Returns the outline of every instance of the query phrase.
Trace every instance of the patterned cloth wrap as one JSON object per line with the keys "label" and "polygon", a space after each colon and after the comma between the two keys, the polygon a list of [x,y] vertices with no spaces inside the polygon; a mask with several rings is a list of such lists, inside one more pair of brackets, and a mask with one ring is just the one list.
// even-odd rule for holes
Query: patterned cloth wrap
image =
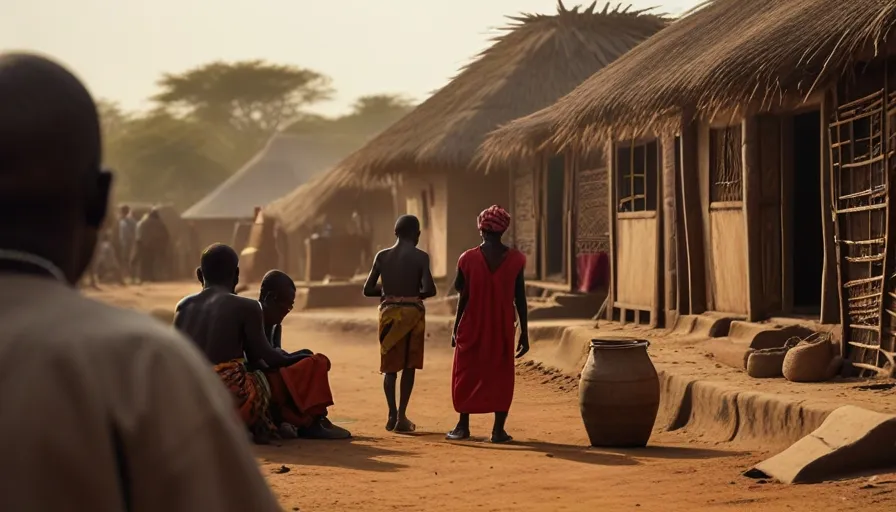
{"label": "patterned cloth wrap", "polygon": [[494,233],[504,233],[508,228],[510,224],[511,218],[510,214],[503,208],[497,205],[493,205],[480,213],[477,220],[479,230]]}
{"label": "patterned cloth wrap", "polygon": [[215,372],[219,375],[233,397],[240,417],[249,428],[254,430],[261,429],[270,432],[276,432],[276,428],[270,418],[269,413],[269,407],[271,396],[271,390],[263,373],[259,371],[249,372],[242,360],[235,360],[220,364],[214,367]]}

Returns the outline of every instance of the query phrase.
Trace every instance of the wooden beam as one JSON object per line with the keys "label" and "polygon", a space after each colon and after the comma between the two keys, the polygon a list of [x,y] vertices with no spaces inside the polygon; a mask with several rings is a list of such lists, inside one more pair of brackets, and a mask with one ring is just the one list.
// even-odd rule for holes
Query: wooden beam
{"label": "wooden beam", "polygon": [[701,183],[698,156],[698,126],[696,122],[688,122],[681,126],[681,158],[679,179],[681,180],[684,224],[684,234],[689,293],[688,314],[700,314],[707,310],[706,258],[703,213],[706,208],[702,200]]}
{"label": "wooden beam", "polygon": [[[610,267],[608,288],[607,305],[607,319],[612,321],[614,308],[616,280],[616,258],[615,247],[617,215],[617,177],[616,166],[617,168],[615,145],[611,139],[606,145],[607,162],[608,206],[609,248],[609,267]],[[624,323],[624,316],[621,321]]]}
{"label": "wooden beam", "polygon": [[654,188],[655,197],[659,200],[655,201],[656,212],[655,233],[656,239],[654,260],[657,264],[653,278],[654,290],[649,325],[650,329],[662,326],[661,318],[665,318],[664,309],[664,248],[665,244],[663,236],[664,232],[663,226],[664,214],[664,206],[659,199],[664,197],[663,176],[663,147],[661,138],[655,140],[657,155],[656,162],[657,168],[655,169],[656,183],[645,182],[645,192],[650,185]]}
{"label": "wooden beam", "polygon": [[576,221],[575,215],[576,205],[576,187],[575,178],[581,161],[573,151],[567,151],[564,156],[565,181],[565,204],[564,261],[566,281],[570,292],[575,291],[576,277],[575,255]]}
{"label": "wooden beam", "polygon": [[747,281],[748,285],[747,316],[747,321],[758,321],[765,316],[762,288],[761,192],[761,167],[759,163],[759,135],[758,116],[749,116],[742,121],[743,195],[744,220],[746,233]]}
{"label": "wooden beam", "polygon": [[821,305],[820,322],[824,324],[835,324],[841,322],[840,297],[836,259],[835,233],[832,215],[831,150],[828,123],[833,113],[834,101],[832,94],[828,91],[821,105],[820,114],[821,162],[820,171],[821,193],[821,209],[824,250],[821,295]]}
{"label": "wooden beam", "polygon": [[660,143],[661,153],[661,172],[662,224],[662,235],[660,239],[662,243],[664,290],[663,299],[665,318],[665,325],[670,327],[674,325],[679,311],[678,302],[677,270],[678,266],[677,255],[680,241],[677,235],[676,214],[676,166],[675,137],[672,133],[662,136]]}

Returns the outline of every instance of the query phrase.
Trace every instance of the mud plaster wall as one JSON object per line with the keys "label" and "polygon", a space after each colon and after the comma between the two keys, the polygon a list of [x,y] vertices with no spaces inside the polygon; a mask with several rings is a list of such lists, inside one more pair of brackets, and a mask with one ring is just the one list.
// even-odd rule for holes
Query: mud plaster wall
{"label": "mud plaster wall", "polygon": [[655,215],[650,218],[634,217],[636,218],[616,217],[616,294],[615,301],[623,305],[651,308],[655,302],[655,282],[657,270],[657,220]]}
{"label": "mud plaster wall", "polygon": [[[241,219],[232,219],[203,219],[193,221],[195,226],[197,237],[197,245],[203,250],[210,245],[214,243],[220,243],[229,245],[233,244],[234,225]],[[246,240],[244,240],[233,247],[238,253],[244,248]],[[197,255],[196,260],[198,265],[199,255]],[[252,220],[248,218],[242,220],[247,221]]]}
{"label": "mud plaster wall", "polygon": [[448,187],[445,175],[437,174],[407,175],[402,177],[401,183],[396,189],[395,205],[396,215],[407,214],[414,214],[421,220],[422,229],[419,246],[423,250],[429,253],[433,276],[437,278],[446,276],[448,267],[446,258],[448,217]]}
{"label": "mud plaster wall", "polygon": [[509,209],[510,194],[509,189],[510,178],[506,171],[491,172],[487,175],[465,171],[460,171],[448,176],[448,216],[449,220],[448,227],[447,262],[449,276],[453,277],[458,259],[463,252],[480,244],[481,238],[478,231],[477,220],[479,213],[490,206],[496,204]]}

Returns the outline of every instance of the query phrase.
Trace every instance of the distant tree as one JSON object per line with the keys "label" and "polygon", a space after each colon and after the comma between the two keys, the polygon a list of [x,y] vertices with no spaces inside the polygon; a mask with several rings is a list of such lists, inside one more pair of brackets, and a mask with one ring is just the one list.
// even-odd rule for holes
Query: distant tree
{"label": "distant tree", "polygon": [[378,94],[359,97],[352,105],[352,111],[348,114],[334,119],[313,115],[303,115],[287,129],[293,133],[338,133],[344,135],[356,135],[363,141],[375,135],[411,111],[415,106],[411,100],[402,95],[396,94]]}
{"label": "distant tree", "polygon": [[118,103],[106,100],[100,99],[96,101],[104,140],[113,139],[122,135],[127,128],[131,118],[130,114],[124,111]]}
{"label": "distant tree", "polygon": [[200,199],[232,172],[231,168],[213,157],[220,143],[213,132],[201,123],[193,120],[176,117],[165,111],[156,111],[141,117],[132,119],[124,133],[114,141],[108,155],[119,161],[109,163],[117,170],[116,196],[119,200],[170,203],[180,209],[185,209]]}
{"label": "distant tree", "polygon": [[293,66],[272,64],[258,60],[230,63],[216,62],[197,67],[178,74],[165,74],[158,84],[163,90],[152,99],[161,107],[213,124],[227,124],[242,133],[266,139],[296,117],[308,106],[331,97],[332,91],[329,78],[315,71]]}
{"label": "distant tree", "polygon": [[403,116],[415,107],[412,100],[400,94],[377,94],[375,95],[368,95],[359,97],[352,105],[352,115],[360,117],[376,117]]}

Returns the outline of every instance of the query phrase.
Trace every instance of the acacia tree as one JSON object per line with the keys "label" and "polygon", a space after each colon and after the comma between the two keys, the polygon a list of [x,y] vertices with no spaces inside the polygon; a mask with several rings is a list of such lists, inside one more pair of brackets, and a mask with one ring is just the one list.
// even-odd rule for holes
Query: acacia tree
{"label": "acacia tree", "polygon": [[198,120],[219,125],[226,124],[241,133],[266,139],[300,114],[307,106],[330,98],[333,92],[329,78],[315,71],[294,66],[271,64],[261,60],[251,60],[232,63],[215,62],[194,68],[180,74],[165,74],[158,83],[162,92],[151,98],[161,107],[173,112],[185,114]]}

